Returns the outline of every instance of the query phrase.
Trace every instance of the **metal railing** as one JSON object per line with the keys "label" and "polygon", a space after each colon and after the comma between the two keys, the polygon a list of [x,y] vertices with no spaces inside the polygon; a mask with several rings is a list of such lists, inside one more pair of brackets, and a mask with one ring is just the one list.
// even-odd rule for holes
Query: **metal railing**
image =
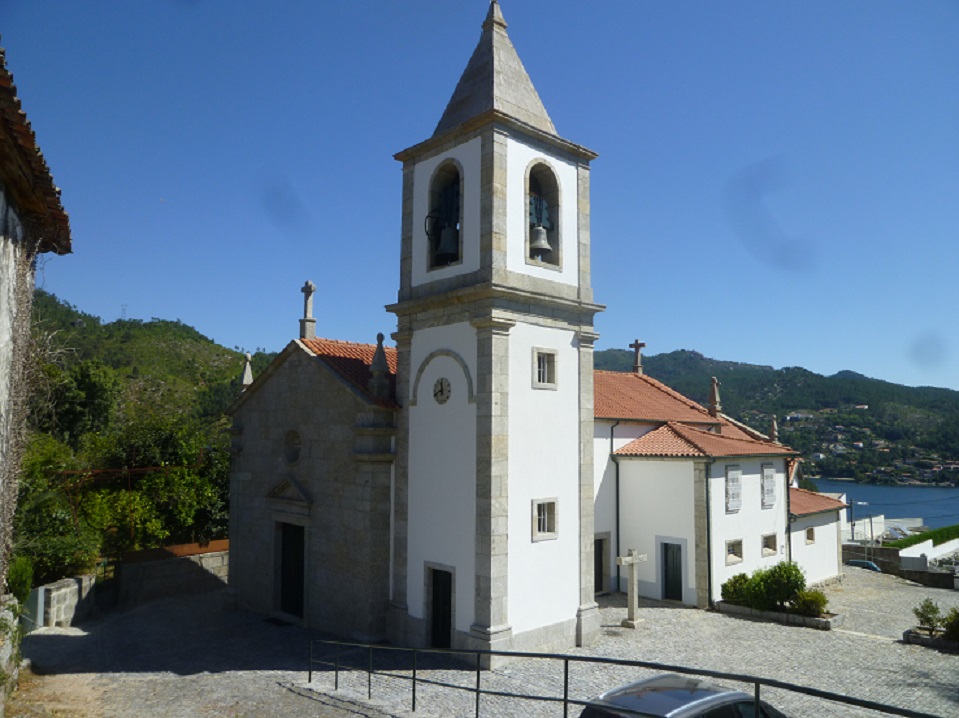
{"label": "metal railing", "polygon": [[[846,705],[909,718],[943,718],[937,715],[908,709],[766,678],[645,661],[561,654],[484,650],[423,648],[410,648],[316,639],[310,642],[308,682],[312,683],[316,665],[330,666],[334,674],[334,690],[339,690],[340,670],[353,670],[358,668],[366,672],[367,698],[373,700],[373,675],[411,683],[411,711],[417,711],[417,685],[428,685],[475,693],[475,716],[479,718],[482,696],[492,696],[563,704],[563,718],[568,718],[570,706],[585,706],[591,701],[571,698],[569,694],[570,664],[603,664],[612,666],[633,667],[712,678],[753,685],[755,703],[758,708],[762,687],[783,690]],[[563,662],[563,697],[519,693],[482,688],[483,657],[503,657],[511,659],[536,659]],[[473,664],[475,683],[470,687],[423,677],[418,674],[418,658],[425,655],[445,656],[457,661],[457,665]],[[374,651],[395,655],[411,655],[411,668],[390,671],[376,670],[374,665]],[[354,649],[352,653],[365,653],[365,665],[344,664],[344,649]],[[332,660],[328,657],[317,657],[316,646],[332,648]],[[403,675],[400,670],[407,670],[410,675]],[[630,712],[617,707],[617,711],[625,713]]]}

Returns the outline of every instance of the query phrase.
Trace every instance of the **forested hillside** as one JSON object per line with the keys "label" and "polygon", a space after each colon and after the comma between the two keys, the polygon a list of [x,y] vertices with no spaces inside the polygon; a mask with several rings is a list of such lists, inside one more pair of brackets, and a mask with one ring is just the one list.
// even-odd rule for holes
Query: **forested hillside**
{"label": "forested hillside", "polygon": [[[178,320],[123,320],[107,323],[40,290],[35,293],[30,431],[21,478],[15,528],[15,553],[31,561],[37,583],[90,568],[102,556],[115,558],[128,551],[226,537],[228,519],[228,450],[226,408],[238,397],[244,358],[239,350],[225,349]],[[259,370],[269,362],[271,356],[258,351],[253,363]]]}
{"label": "forested hillside", "polygon": [[[959,483],[959,392],[942,388],[902,386],[845,371],[826,377],[798,367],[782,368],[712,360],[695,351],[683,350],[643,357],[644,371],[705,406],[713,375],[721,382],[722,411],[766,433],[773,415],[778,417],[781,440],[804,453],[809,471],[832,477],[850,477],[868,481],[910,481]],[[595,367],[630,372],[634,353],[623,350],[596,351]]]}

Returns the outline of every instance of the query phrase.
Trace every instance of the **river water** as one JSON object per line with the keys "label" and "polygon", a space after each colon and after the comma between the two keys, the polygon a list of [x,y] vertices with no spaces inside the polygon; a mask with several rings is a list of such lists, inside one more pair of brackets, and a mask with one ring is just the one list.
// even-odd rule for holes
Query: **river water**
{"label": "river water", "polygon": [[[959,524],[959,488],[863,484],[854,482],[825,479],[813,479],[820,492],[837,493],[846,493],[848,501],[857,503],[854,507],[854,517],[857,522],[863,518],[874,515],[883,515],[888,519],[918,517],[924,519],[924,524],[932,528]],[[858,504],[865,501],[865,505]]]}

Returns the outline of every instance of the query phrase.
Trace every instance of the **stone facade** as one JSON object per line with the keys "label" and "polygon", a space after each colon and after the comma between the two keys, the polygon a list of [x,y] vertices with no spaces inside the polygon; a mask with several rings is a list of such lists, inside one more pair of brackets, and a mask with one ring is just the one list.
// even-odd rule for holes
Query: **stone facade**
{"label": "stone facade", "polygon": [[[230,585],[239,604],[244,608],[301,622],[305,625],[358,640],[378,641],[385,637],[389,566],[391,477],[395,413],[359,394],[300,342],[293,342],[241,398],[234,410],[232,450]],[[302,588],[286,583],[289,590],[302,590],[302,608],[298,613],[295,600],[284,608],[282,565],[283,541],[299,541],[300,529],[289,530],[284,540],[283,526],[302,527]]]}

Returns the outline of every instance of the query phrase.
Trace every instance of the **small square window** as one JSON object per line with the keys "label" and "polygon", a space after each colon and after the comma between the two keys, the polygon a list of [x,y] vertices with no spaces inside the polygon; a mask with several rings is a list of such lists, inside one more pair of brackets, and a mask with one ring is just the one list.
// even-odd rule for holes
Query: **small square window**
{"label": "small square window", "polygon": [[743,560],[743,544],[742,540],[726,541],[726,565],[731,565],[741,563]]}
{"label": "small square window", "polygon": [[815,527],[810,527],[805,530],[805,540],[807,545],[815,543]]}
{"label": "small square window", "polygon": [[548,499],[541,499],[532,501],[532,541],[539,541],[553,539],[557,538],[557,499],[552,498]]}
{"label": "small square window", "polygon": [[554,350],[539,348],[534,348],[533,353],[533,388],[539,388],[556,389],[556,358],[557,352]]}
{"label": "small square window", "polygon": [[778,550],[777,546],[777,538],[776,534],[770,534],[762,537],[762,553],[763,557],[776,555]]}

